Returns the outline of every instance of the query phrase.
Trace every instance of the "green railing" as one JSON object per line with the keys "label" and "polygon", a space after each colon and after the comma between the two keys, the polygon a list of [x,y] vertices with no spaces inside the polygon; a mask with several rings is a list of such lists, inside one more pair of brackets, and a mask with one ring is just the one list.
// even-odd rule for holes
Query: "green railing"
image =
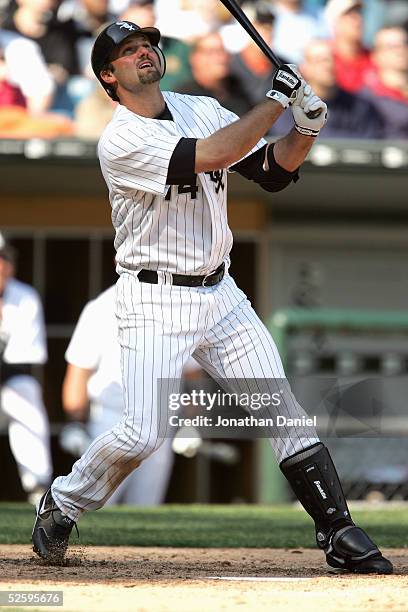
{"label": "green railing", "polygon": [[[275,341],[285,367],[287,367],[287,360],[288,338],[291,333],[303,331],[334,331],[346,333],[356,331],[362,332],[372,331],[376,333],[395,332],[399,331],[408,333],[408,312],[400,311],[320,309],[289,308],[276,311],[268,321],[267,326]],[[286,481],[282,475],[273,455],[270,444],[267,440],[261,440],[258,446],[258,502],[263,503],[282,503],[288,499],[288,490]]]}

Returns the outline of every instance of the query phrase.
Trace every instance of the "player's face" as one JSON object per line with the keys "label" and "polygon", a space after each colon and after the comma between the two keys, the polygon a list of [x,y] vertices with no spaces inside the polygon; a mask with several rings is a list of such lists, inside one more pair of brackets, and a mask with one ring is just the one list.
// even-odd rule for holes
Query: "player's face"
{"label": "player's face", "polygon": [[146,36],[137,34],[127,38],[123,43],[116,48],[111,58],[111,63],[114,68],[113,74],[118,86],[123,88],[128,91],[137,91],[140,85],[146,85],[154,83],[160,80],[161,76],[159,59],[150,42]]}

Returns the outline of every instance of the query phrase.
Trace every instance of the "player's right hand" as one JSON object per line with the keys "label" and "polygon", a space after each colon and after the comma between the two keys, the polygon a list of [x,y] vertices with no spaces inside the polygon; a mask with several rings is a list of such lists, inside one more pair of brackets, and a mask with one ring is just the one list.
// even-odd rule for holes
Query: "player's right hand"
{"label": "player's right hand", "polygon": [[286,109],[288,106],[293,104],[297,97],[299,91],[303,85],[304,81],[296,65],[294,64],[282,64],[275,74],[272,81],[272,89],[267,92],[266,96],[278,102]]}
{"label": "player's right hand", "polygon": [[[295,123],[296,130],[303,135],[316,137],[319,133],[320,129],[324,126],[327,120],[327,106],[314,92],[309,84],[305,84],[292,107],[292,111]],[[308,113],[311,112],[321,110],[319,115],[314,118],[308,117]]]}

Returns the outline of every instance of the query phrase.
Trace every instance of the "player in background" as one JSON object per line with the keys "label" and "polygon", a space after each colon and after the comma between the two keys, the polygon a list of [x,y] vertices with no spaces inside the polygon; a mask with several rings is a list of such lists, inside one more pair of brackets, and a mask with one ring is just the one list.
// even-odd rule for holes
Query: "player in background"
{"label": "player in background", "polygon": [[[125,409],[120,364],[120,348],[117,338],[117,325],[115,315],[115,287],[112,286],[86,305],[80,316],[65,354],[67,365],[62,392],[63,407],[69,422],[61,431],[60,442],[63,449],[77,458],[83,454],[95,438],[114,427],[121,418]],[[120,504],[149,506],[163,504],[170,479],[173,463],[173,452],[189,458],[203,452],[210,458],[232,463],[236,460],[234,449],[224,444],[203,443],[197,430],[181,428],[174,439],[167,439],[138,469],[133,471],[119,486],[104,505]],[[192,357],[183,369],[183,393],[203,382],[202,369]]]}
{"label": "player in background", "polygon": [[[70,422],[61,432],[60,441],[64,449],[78,457],[83,454],[93,440],[116,425],[121,419],[125,409],[120,364],[120,349],[117,337],[117,324],[115,316],[115,288],[114,285],[86,304],[77,323],[65,355],[67,367],[63,385],[63,407]],[[123,481],[108,500],[107,505],[120,504],[150,506],[160,504],[164,501],[173,464],[173,454],[171,448],[171,440],[167,439],[161,447]]]}
{"label": "player in background", "polygon": [[10,447],[17,465],[23,488],[30,503],[36,504],[49,486],[52,475],[52,463],[50,453],[49,428],[48,418],[42,399],[42,391],[38,382],[31,374],[31,366],[45,363],[47,359],[46,339],[41,301],[34,288],[14,278],[16,253],[0,233],[0,416],[7,421]]}
{"label": "player in background", "polygon": [[[186,362],[192,355],[207,372],[230,391],[238,392],[260,386],[269,396],[281,389],[280,413],[300,421],[308,417],[291,392],[276,345],[246,297],[228,272],[232,237],[227,218],[227,169],[254,181],[269,192],[280,191],[298,178],[299,169],[326,120],[326,105],[314,93],[294,66],[282,65],[274,76],[267,98],[240,119],[212,98],[164,92],[159,87],[166,63],[158,46],[161,32],[154,28],[142,28],[130,22],[114,22],[102,31],[95,42],[92,57],[92,68],[108,95],[120,103],[99,142],[98,151],[102,172],[108,188],[114,226],[117,269],[116,303],[125,403],[124,417],[115,428],[99,437],[74,465],[71,473],[56,479],[39,506],[33,532],[34,551],[50,561],[63,559],[72,527],[85,511],[101,508],[121,482],[163,443],[168,435],[162,403],[169,381],[178,381]],[[359,573],[390,573],[394,570],[365,532],[353,523],[331,456],[312,427],[282,428],[281,432],[268,436],[281,469],[302,504],[315,522],[317,545],[324,551],[328,565]],[[273,145],[262,139],[281,114],[290,107],[296,126]],[[319,111],[318,117],[309,117],[309,111]],[[270,404],[270,417],[278,411]]]}

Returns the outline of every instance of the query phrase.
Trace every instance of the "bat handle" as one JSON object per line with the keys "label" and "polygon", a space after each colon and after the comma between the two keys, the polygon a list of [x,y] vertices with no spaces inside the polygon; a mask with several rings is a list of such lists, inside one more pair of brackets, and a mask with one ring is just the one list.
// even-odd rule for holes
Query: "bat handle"
{"label": "bat handle", "polygon": [[323,109],[321,108],[319,108],[313,111],[309,111],[306,115],[309,119],[314,119],[320,116],[323,111]]}

